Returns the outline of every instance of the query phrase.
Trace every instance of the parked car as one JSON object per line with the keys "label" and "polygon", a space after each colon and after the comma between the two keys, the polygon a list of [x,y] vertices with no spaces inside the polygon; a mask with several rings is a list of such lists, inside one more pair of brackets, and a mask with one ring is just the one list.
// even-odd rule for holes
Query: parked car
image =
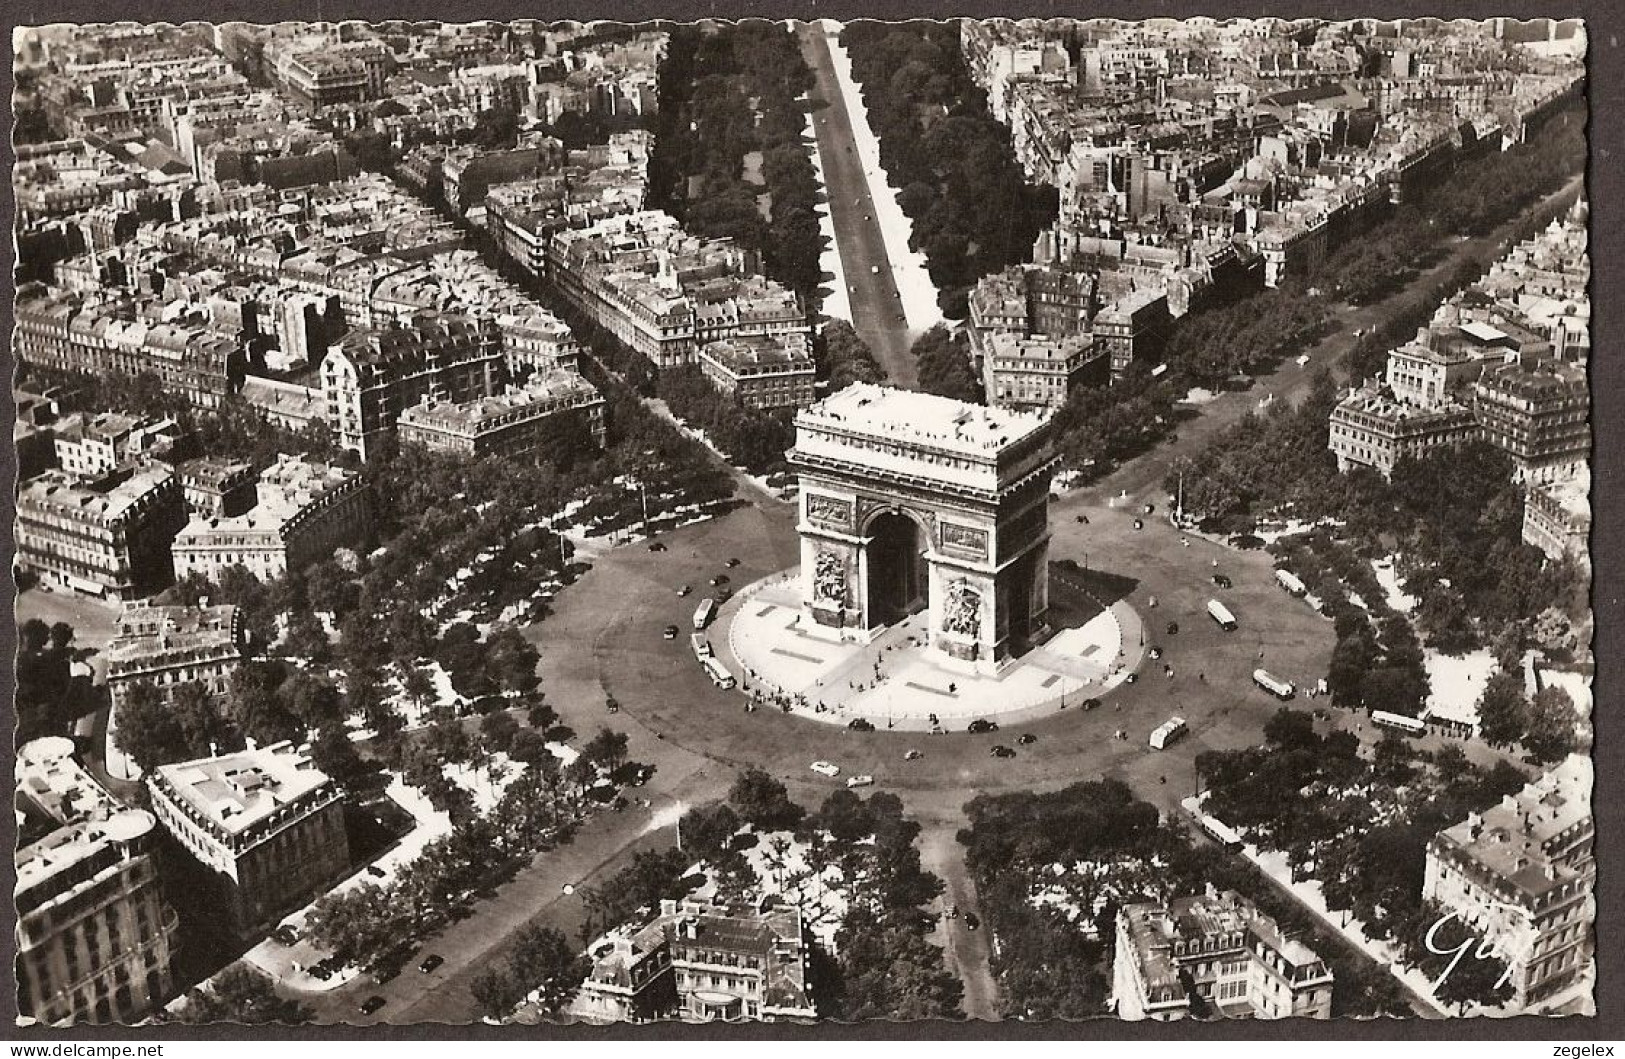
{"label": "parked car", "polygon": [[444,958],[437,954],[431,954],[424,959],[419,965],[420,972],[425,973],[431,973],[440,967],[444,962]]}
{"label": "parked car", "polygon": [[990,756],[998,758],[1009,758],[1015,756],[1015,751],[1009,747],[1001,744],[993,746],[990,750]]}
{"label": "parked car", "polygon": [[379,1011],[387,1004],[383,997],[376,995],[372,995],[365,999],[359,1006],[360,1013],[364,1015],[371,1015]]}
{"label": "parked car", "polygon": [[1030,745],[1038,740],[1035,734],[1029,733],[1025,733],[1017,738],[1017,745]]}
{"label": "parked car", "polygon": [[810,766],[811,770],[826,777],[833,778],[839,775],[840,771],[839,767],[831,763],[824,761],[815,761]]}
{"label": "parked car", "polygon": [[847,788],[857,788],[866,787],[874,785],[874,776],[866,774],[851,776],[846,782]]}
{"label": "parked car", "polygon": [[680,598],[688,596],[692,591],[691,586],[684,584],[678,588],[676,593]]}
{"label": "parked car", "polygon": [[1212,575],[1212,583],[1220,588],[1227,589],[1233,587],[1233,582],[1227,575],[1221,574],[1216,574]]}
{"label": "parked car", "polygon": [[978,929],[980,922],[979,917],[973,912],[968,911],[964,913],[963,919],[967,929],[973,931]]}
{"label": "parked car", "polygon": [[871,732],[875,730],[874,724],[866,719],[861,718],[854,718],[847,726],[851,731],[866,732]]}
{"label": "parked car", "polygon": [[1098,698],[1089,698],[1084,700],[1081,706],[1083,710],[1087,711],[1095,709],[1101,705],[1101,700]]}
{"label": "parked car", "polygon": [[375,864],[367,865],[366,873],[377,878],[383,878],[387,876],[387,872],[382,868]]}
{"label": "parked car", "polygon": [[667,546],[663,543],[659,541],[651,541],[648,545],[648,550],[651,552],[662,552],[667,551]]}
{"label": "parked car", "polygon": [[999,729],[997,723],[990,720],[979,718],[971,722],[966,730],[973,734],[978,734],[994,732]]}
{"label": "parked car", "polygon": [[271,934],[272,939],[285,946],[293,946],[299,939],[298,932],[290,925],[284,924],[277,927]]}
{"label": "parked car", "polygon": [[612,696],[606,696],[605,704],[607,712],[614,714],[619,712],[619,701]]}
{"label": "parked car", "polygon": [[679,630],[678,626],[674,624],[668,624],[663,631],[663,638],[667,640],[674,640],[678,637]]}
{"label": "parked car", "polygon": [[649,765],[639,765],[632,777],[631,782],[632,785],[642,787],[653,773],[653,767]]}

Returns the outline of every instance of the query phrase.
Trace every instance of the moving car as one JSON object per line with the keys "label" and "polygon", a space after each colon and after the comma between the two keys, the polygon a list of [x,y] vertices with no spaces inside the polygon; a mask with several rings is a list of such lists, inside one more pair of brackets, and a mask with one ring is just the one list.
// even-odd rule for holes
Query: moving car
{"label": "moving car", "polygon": [[840,771],[839,767],[831,763],[824,761],[815,761],[810,766],[811,770],[824,776],[829,778],[833,778],[839,775]]}
{"label": "moving car", "polygon": [[1215,574],[1211,576],[1213,584],[1222,589],[1228,589],[1232,587],[1232,579],[1223,574]]}
{"label": "moving car", "polygon": [[723,574],[714,575],[710,580],[710,584],[714,587],[719,587],[729,583],[730,579],[727,575]]}
{"label": "moving car", "polygon": [[1036,741],[1037,737],[1031,733],[1025,733],[1017,738],[1017,745],[1030,745]]}
{"label": "moving car", "polygon": [[730,569],[738,567],[740,564],[740,560],[735,557],[731,557],[726,561],[725,566]]}
{"label": "moving car", "polygon": [[440,967],[444,962],[444,958],[437,954],[431,954],[424,959],[419,965],[420,972],[425,973],[431,973]]}
{"label": "moving car", "polygon": [[689,595],[692,591],[692,587],[686,584],[679,587],[676,594],[681,598]]}
{"label": "moving car", "polygon": [[905,752],[904,759],[906,761],[917,760],[924,756],[918,749],[911,749]]}
{"label": "moving car", "polygon": [[607,712],[613,714],[619,712],[619,702],[612,696],[606,696],[605,704]]}
{"label": "moving car", "polygon": [[1101,700],[1098,698],[1089,698],[1084,700],[1081,706],[1083,710],[1087,711],[1095,709],[1101,705]]}
{"label": "moving car", "polygon": [[966,911],[963,917],[967,929],[973,931],[978,929],[980,921],[978,916],[974,912]]}
{"label": "moving car", "polygon": [[1169,635],[1176,635],[1179,631],[1179,626],[1177,622],[1172,621],[1166,624],[1166,633]]}
{"label": "moving car", "polygon": [[997,723],[990,720],[979,718],[971,722],[966,730],[973,734],[978,734],[998,731],[998,727]]}
{"label": "moving car", "polygon": [[990,756],[998,758],[1009,758],[1015,756],[1015,751],[1011,748],[1002,744],[993,746],[990,750]]}
{"label": "moving car", "polygon": [[667,546],[663,543],[659,541],[651,541],[648,545],[648,550],[651,552],[662,552],[667,551]]}
{"label": "moving car", "polygon": [[384,878],[387,874],[384,869],[375,864],[367,865],[366,873],[378,878]]}
{"label": "moving car", "polygon": [[866,774],[851,776],[846,782],[847,788],[855,788],[866,787],[874,785],[874,776]]}
{"label": "moving car", "polygon": [[677,637],[679,630],[677,625],[673,624],[668,624],[663,631],[663,638],[667,640],[673,640]]}
{"label": "moving car", "polygon": [[365,999],[359,1006],[360,1013],[364,1015],[370,1015],[375,1013],[382,1009],[386,1003],[384,998],[376,994]]}

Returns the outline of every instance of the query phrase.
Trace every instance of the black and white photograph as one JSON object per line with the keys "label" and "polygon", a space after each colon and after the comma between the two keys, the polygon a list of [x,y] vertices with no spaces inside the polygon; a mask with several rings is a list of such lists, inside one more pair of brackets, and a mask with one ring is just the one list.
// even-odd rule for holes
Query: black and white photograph
{"label": "black and white photograph", "polygon": [[1246,1020],[1247,1030],[1549,1017],[1547,1036],[1599,1014],[1594,732],[1592,496],[1590,48],[1585,18],[1257,17],[818,19],[596,21],[360,19],[232,22],[197,4],[197,21],[34,21],[12,30],[14,761],[14,1027],[36,1034],[218,1028],[261,1036],[426,1026],[496,1039],[638,1027],[781,1026],[1077,1024],[1151,1038]]}

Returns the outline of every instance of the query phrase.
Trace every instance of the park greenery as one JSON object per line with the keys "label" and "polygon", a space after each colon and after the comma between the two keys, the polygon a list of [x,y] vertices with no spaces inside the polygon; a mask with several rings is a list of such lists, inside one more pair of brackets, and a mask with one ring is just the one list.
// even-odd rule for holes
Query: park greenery
{"label": "park greenery", "polygon": [[[15,703],[17,714],[16,744],[20,745],[43,736],[69,734],[75,714],[85,712],[75,708],[78,698],[70,666],[75,659],[73,626],[61,621],[50,624],[32,617],[18,626]],[[84,693],[89,696],[88,680],[82,686]]]}
{"label": "park greenery", "polygon": [[311,1010],[301,1002],[282,997],[276,990],[272,979],[246,963],[238,962],[228,966],[207,983],[189,992],[178,1012],[179,1021],[189,1024],[238,1023],[252,1026],[301,1024],[310,1021]]}
{"label": "park greenery", "polygon": [[919,387],[922,391],[976,404],[984,403],[983,385],[973,366],[967,332],[961,330],[952,332],[938,323],[914,341],[911,351],[916,360]]}
{"label": "park greenery", "polygon": [[785,453],[794,442],[793,409],[761,410],[744,407],[731,395],[719,391],[696,364],[665,369],[659,375],[656,392],[672,412],[688,426],[702,431],[726,458],[754,473],[767,471],[783,461]]}
{"label": "park greenery", "polygon": [[821,278],[822,235],[816,209],[820,190],[806,142],[806,107],[800,100],[814,83],[792,33],[782,23],[746,20],[710,26],[673,26],[659,68],[660,111],[654,122],[655,142],[648,166],[650,206],[675,215],[689,233],[710,238],[729,238],[760,257],[766,274],[790,287],[809,310],[814,310]]}
{"label": "park greenery", "polygon": [[1058,199],[1055,189],[1030,185],[1013,154],[1009,130],[989,115],[985,94],[974,83],[962,55],[957,21],[855,22],[846,24],[840,41],[850,54],[854,78],[860,86],[869,122],[880,141],[880,158],[892,186],[900,189],[897,202],[912,222],[911,249],[923,252],[943,313],[953,320],[967,317],[967,293],[981,277],[1030,258],[1037,235],[1057,219]]}
{"label": "park greenery", "polygon": [[[1426,973],[1440,961],[1421,946],[1439,912],[1424,905],[1423,884],[1427,845],[1434,835],[1522,789],[1528,778],[1520,769],[1501,760],[1489,768],[1473,764],[1455,744],[1429,752],[1396,735],[1385,735],[1368,758],[1361,755],[1359,739],[1347,730],[1318,734],[1312,714],[1283,708],[1265,725],[1263,746],[1232,751],[1207,751],[1197,756],[1197,769],[1209,792],[1204,809],[1246,835],[1251,843],[1284,853],[1295,876],[1317,879],[1330,909],[1354,914],[1370,937],[1395,940]],[[1452,990],[1481,989],[1485,992],[1441,994],[1440,1000],[1495,1003],[1506,996],[1494,989],[1499,970],[1487,976],[1451,976]]]}
{"label": "park greenery", "polygon": [[869,347],[849,322],[833,317],[827,321],[819,333],[814,336],[813,345],[818,379],[826,383],[830,393],[836,392],[854,383],[882,384],[886,382],[886,374]]}
{"label": "park greenery", "polygon": [[[1180,827],[1160,820],[1157,808],[1140,800],[1119,780],[1082,781],[1057,791],[979,795],[965,806],[969,825],[959,833],[987,925],[996,940],[992,968],[998,980],[1004,1017],[1029,1019],[1097,1017],[1107,1012],[1117,913],[1123,905],[1139,901],[1165,902],[1212,888],[1236,890],[1325,959],[1335,976],[1333,1017],[1407,1013],[1405,993],[1387,973],[1278,891],[1247,863],[1205,843],[1194,845]],[[1077,865],[1086,865],[1073,911],[1033,899]]]}

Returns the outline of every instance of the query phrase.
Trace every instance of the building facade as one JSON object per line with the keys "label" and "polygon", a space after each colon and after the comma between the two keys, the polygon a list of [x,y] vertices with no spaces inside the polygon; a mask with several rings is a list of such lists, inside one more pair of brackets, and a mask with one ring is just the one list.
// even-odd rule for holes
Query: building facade
{"label": "building facade", "polygon": [[815,398],[815,365],[807,335],[797,333],[773,338],[745,338],[725,339],[700,346],[697,355],[698,363],[706,377],[719,392],[730,396],[742,406],[755,409],[800,408],[811,404]]}
{"label": "building facade", "polygon": [[171,544],[185,522],[184,501],[178,479],[167,469],[155,466],[140,470],[120,480],[81,485],[59,471],[49,470],[24,484],[17,494],[16,565],[73,589],[117,600],[136,599],[166,587],[173,579]]}
{"label": "building facade", "polygon": [[1358,466],[1369,466],[1388,480],[1401,459],[1421,457],[1434,450],[1473,439],[1479,435],[1478,423],[1469,407],[1445,403],[1433,409],[1404,403],[1370,386],[1350,392],[1333,410],[1329,419],[1328,446],[1336,458],[1339,470],[1344,473]]}
{"label": "building facade", "polygon": [[114,709],[122,707],[130,687],[138,683],[148,684],[166,694],[179,684],[197,683],[219,700],[229,691],[231,679],[246,652],[245,634],[238,608],[228,605],[207,607],[155,606],[143,603],[125,605],[118,621],[117,631],[107,651],[107,685]]}
{"label": "building facade", "polygon": [[151,813],[121,807],[72,759],[72,740],[50,736],[22,746],[17,759],[17,805],[19,824],[15,900],[19,1013],[25,1018],[62,1026],[96,1022],[135,1023],[156,1010],[173,992],[171,961],[177,945],[178,919],[161,894],[155,853],[156,823]]}
{"label": "building facade", "polygon": [[371,498],[363,477],[353,472],[287,455],[261,473],[255,506],[242,515],[201,517],[190,520],[173,540],[173,557],[176,577],[196,574],[216,583],[227,568],[241,566],[265,583],[328,556],[338,547],[358,547],[369,538],[372,528]]}
{"label": "building facade", "polygon": [[303,754],[284,741],[251,751],[160,766],[147,778],[153,812],[168,834],[204,871],[210,890],[207,898],[241,939],[263,936],[282,917],[328,889],[347,874],[351,868],[345,824],[343,792]]}
{"label": "building facade", "polygon": [[396,424],[401,442],[472,458],[496,456],[529,462],[545,457],[554,446],[565,441],[553,428],[577,415],[581,442],[601,449],[606,437],[604,398],[589,382],[572,372],[554,371],[531,376],[525,385],[491,397],[460,403],[439,403],[427,400],[404,411]]}
{"label": "building facade", "polygon": [[1534,482],[1551,481],[1574,476],[1588,459],[1591,447],[1589,386],[1584,368],[1565,364],[1537,365],[1513,363],[1487,370],[1474,386],[1473,408],[1485,438],[1512,456],[1520,479]]}
{"label": "building facade", "polygon": [[640,928],[618,930],[595,951],[594,964],[571,1009],[572,1014],[589,1021],[641,1021],[675,1017],[687,1022],[810,1021],[818,1015],[807,983],[809,942],[799,908],[739,909],[689,900],[665,900],[657,917]]}
{"label": "building facade", "polygon": [[1118,912],[1113,977],[1112,1003],[1119,1018],[1168,1021],[1189,1017],[1330,1018],[1334,976],[1324,961],[1301,942],[1283,933],[1275,922],[1234,891],[1221,893],[1210,889],[1207,894],[1183,897],[1166,906],[1149,903],[1127,905]]}
{"label": "building facade", "polygon": [[1591,974],[1595,942],[1594,933],[1596,866],[1593,853],[1594,823],[1590,806],[1593,772],[1589,757],[1574,755],[1492,808],[1438,833],[1428,844],[1423,899],[1457,916],[1463,925],[1482,937],[1508,966],[1516,1007],[1536,1004]]}

